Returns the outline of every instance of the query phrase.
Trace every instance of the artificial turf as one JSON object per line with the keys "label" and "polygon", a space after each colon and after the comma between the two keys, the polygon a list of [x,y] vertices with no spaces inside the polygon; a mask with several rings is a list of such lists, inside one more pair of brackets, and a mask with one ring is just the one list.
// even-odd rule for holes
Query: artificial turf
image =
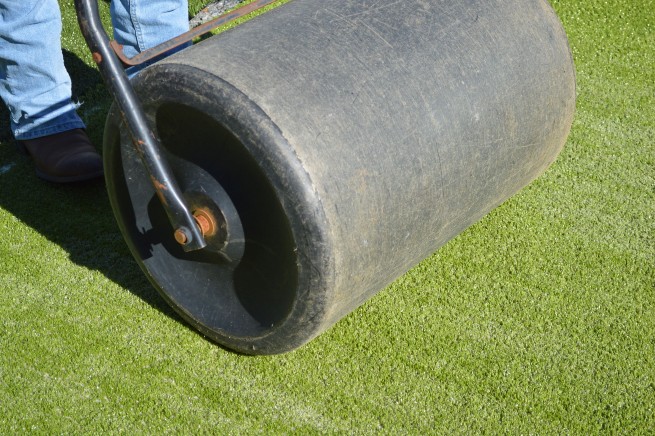
{"label": "artificial turf", "polygon": [[[493,433],[540,434],[655,433],[655,0],[560,0],[552,2],[568,33],[577,69],[578,95],[576,118],[566,148],[547,173],[309,344],[291,354],[269,357],[249,357],[231,353],[206,340],[182,322],[153,290],[129,254],[115,224],[102,183],[62,188],[36,180],[30,162],[13,152],[5,126],[0,134],[0,359],[0,433],[91,433],[106,432],[253,433]],[[98,145],[109,100],[76,26],[71,0],[60,1],[64,17],[63,43],[76,97],[84,102],[80,111]]]}

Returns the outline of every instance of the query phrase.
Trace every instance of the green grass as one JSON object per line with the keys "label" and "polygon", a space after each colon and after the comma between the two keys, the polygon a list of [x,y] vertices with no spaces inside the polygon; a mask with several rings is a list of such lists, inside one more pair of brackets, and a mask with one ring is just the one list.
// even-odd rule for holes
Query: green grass
{"label": "green grass", "polygon": [[[233,354],[205,340],[179,320],[152,289],[129,254],[117,230],[102,183],[81,187],[60,187],[38,182],[29,161],[15,154],[4,134],[0,152],[0,399],[0,433],[74,433],[121,432],[242,433],[255,431],[289,433],[542,433],[546,434],[655,433],[655,0],[559,0],[553,3],[569,34],[577,68],[579,97],[576,118],[566,147],[550,171],[308,345],[288,355],[255,358]],[[71,0],[62,1],[65,25],[64,46],[84,115],[95,142],[99,145],[108,100],[76,26]]]}

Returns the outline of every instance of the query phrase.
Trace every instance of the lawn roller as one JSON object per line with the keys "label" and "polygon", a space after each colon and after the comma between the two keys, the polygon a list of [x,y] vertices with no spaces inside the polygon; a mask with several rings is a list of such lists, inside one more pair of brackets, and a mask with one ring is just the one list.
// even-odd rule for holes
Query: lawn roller
{"label": "lawn roller", "polygon": [[[168,303],[200,332],[223,346],[248,354],[274,354],[292,350],[311,340],[536,178],[555,160],[571,128],[575,103],[575,77],[571,53],[561,24],[546,0],[404,0],[400,2],[373,2],[357,0],[294,0],[219,35],[213,36],[154,63],[129,82],[101,26],[94,0],[76,0],[81,26],[107,85],[116,100],[107,118],[104,139],[106,181],[112,207],[126,242],[143,271]],[[139,63],[189,40],[189,34],[142,56]],[[245,7],[251,10],[272,3],[258,0]]]}

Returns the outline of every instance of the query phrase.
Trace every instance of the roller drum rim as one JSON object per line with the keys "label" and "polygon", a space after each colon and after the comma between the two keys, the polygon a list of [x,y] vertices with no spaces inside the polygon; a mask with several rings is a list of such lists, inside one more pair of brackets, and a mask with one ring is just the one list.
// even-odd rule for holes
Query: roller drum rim
{"label": "roller drum rim", "polygon": [[[239,328],[239,305],[233,299],[225,306],[185,304],[178,290],[171,289],[170,276],[162,276],[161,270],[176,266],[182,276],[190,258],[198,255],[190,254],[186,259],[168,260],[167,266],[153,265],[144,252],[138,229],[133,221],[135,212],[140,220],[149,213],[144,208],[142,199],[155,194],[136,165],[125,165],[125,160],[136,160],[131,143],[125,136],[117,110],[114,106],[107,117],[104,142],[105,173],[110,202],[120,229],[129,248],[142,270],[159,293],[186,321],[208,338],[228,348],[247,354],[275,354],[290,351],[309,341],[323,330],[332,295],[330,283],[333,279],[334,262],[327,232],[328,226],[321,204],[309,177],[281,132],[262,110],[237,89],[219,78],[213,76],[208,82],[206,72],[184,65],[165,64],[149,67],[135,79],[134,86],[142,101],[146,113],[157,130],[175,173],[184,187],[189,183],[179,165],[197,165],[205,172],[218,179],[212,160],[201,156],[187,157],[182,150],[190,145],[172,145],[170,135],[181,130],[170,125],[176,116],[171,115],[181,108],[192,109],[209,117],[202,121],[215,123],[235,140],[249,164],[258,166],[260,179],[268,182],[269,193],[287,222],[288,239],[286,249],[293,251],[293,259],[287,258],[283,266],[295,269],[297,274],[292,296],[286,296],[286,314],[277,314],[272,324]],[[200,317],[199,312],[226,310],[233,319],[226,321],[218,328]],[[164,258],[180,256],[179,246],[171,257],[171,250],[154,251],[154,257]],[[234,187],[215,182],[231,197],[237,195]],[[245,239],[261,229],[251,230],[252,224],[244,223]],[[166,80],[175,82],[175,86],[164,90],[160,84]],[[244,201],[238,199],[235,204],[238,215]],[[204,144],[201,148],[210,149],[217,144]],[[194,102],[187,101],[190,94],[194,94]],[[128,192],[134,185],[138,194]],[[235,287],[235,281],[230,278],[229,285]],[[267,218],[263,210],[261,218]],[[249,255],[246,248],[246,261]]]}

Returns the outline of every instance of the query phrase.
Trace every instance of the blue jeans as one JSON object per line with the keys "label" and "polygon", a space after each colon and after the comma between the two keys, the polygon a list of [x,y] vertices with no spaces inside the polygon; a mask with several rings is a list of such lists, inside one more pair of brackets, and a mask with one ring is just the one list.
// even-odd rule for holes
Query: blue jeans
{"label": "blue jeans", "polygon": [[[7,106],[11,117],[11,127],[14,137],[19,140],[33,139],[77,128],[84,128],[84,124],[76,112],[76,107],[71,98],[71,80],[64,66],[61,45],[61,16],[57,0],[0,0],[0,96]],[[128,58],[188,30],[188,11],[187,0],[112,0],[111,9],[115,39],[124,46],[124,51]]]}

